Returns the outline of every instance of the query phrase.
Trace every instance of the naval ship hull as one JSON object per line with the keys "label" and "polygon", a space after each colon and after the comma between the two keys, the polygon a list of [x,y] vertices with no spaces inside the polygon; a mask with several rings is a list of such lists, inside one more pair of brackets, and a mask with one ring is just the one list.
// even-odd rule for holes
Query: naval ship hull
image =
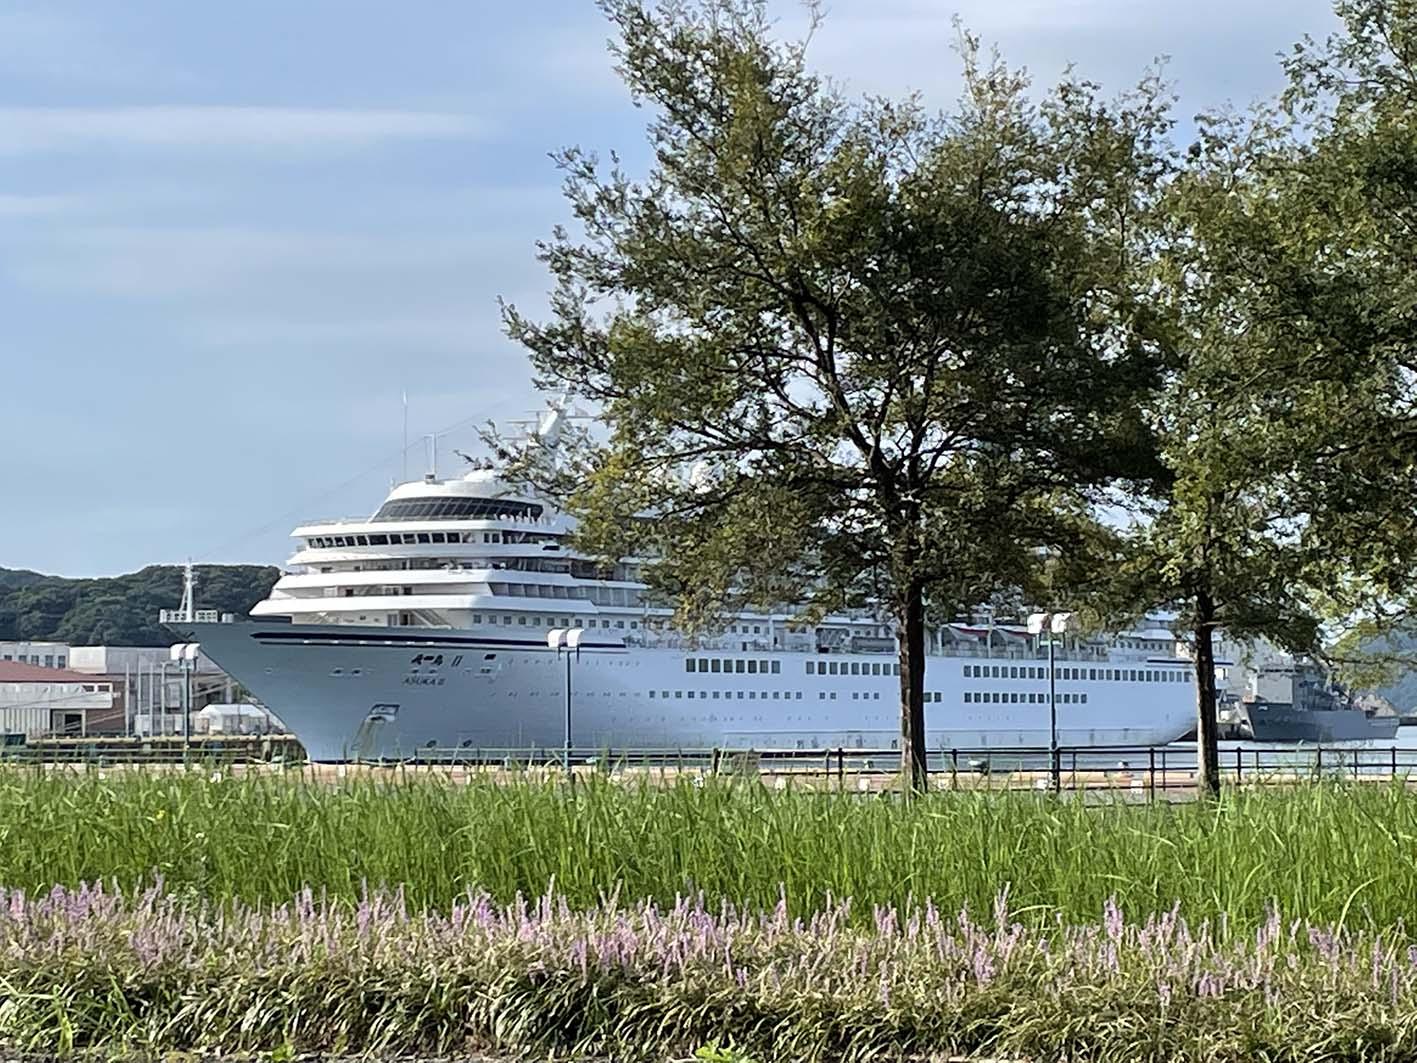
{"label": "naval ship hull", "polygon": [[1281,703],[1254,702],[1245,705],[1252,739],[1261,742],[1322,745],[1394,739],[1400,722],[1397,716],[1370,716],[1359,709],[1308,710]]}

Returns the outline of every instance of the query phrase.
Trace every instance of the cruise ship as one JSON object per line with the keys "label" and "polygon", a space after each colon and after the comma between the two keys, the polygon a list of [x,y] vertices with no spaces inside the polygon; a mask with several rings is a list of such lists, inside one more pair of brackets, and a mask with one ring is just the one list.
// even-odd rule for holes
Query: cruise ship
{"label": "cruise ship", "polygon": [[[451,750],[506,753],[560,750],[565,739],[568,680],[572,745],[578,750],[771,749],[895,749],[899,741],[899,668],[893,626],[870,611],[844,613],[808,623],[788,611],[734,614],[716,632],[687,634],[674,628],[670,604],[650,598],[636,560],[607,565],[577,553],[570,541],[575,520],[483,462],[452,478],[433,474],[396,486],[369,517],[306,523],[294,530],[295,550],[271,594],[240,623],[169,623],[262,701],[299,737],[312,761],[397,758]],[[929,630],[925,686],[927,743],[935,751],[1047,748],[1050,738],[1048,647],[1017,626],[959,622]],[[1191,728],[1195,702],[1189,662],[1178,656],[1170,632],[1151,630],[1059,645],[1055,670],[1058,740],[1062,747],[1154,745],[1172,742]],[[530,435],[540,445],[555,445],[562,413],[553,406]],[[569,668],[555,634],[581,630]]]}

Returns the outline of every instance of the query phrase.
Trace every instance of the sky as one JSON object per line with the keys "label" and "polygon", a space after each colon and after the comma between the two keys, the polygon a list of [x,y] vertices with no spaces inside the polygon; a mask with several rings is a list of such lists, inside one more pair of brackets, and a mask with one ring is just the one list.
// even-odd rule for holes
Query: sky
{"label": "sky", "polygon": [[[534,314],[545,305],[547,281],[534,245],[568,215],[548,153],[573,143],[644,166],[644,113],[632,107],[606,56],[607,25],[591,0],[243,0],[238,4],[176,0],[0,0],[0,565],[72,576],[108,575],[181,560],[281,564],[297,521],[372,512],[405,466],[402,395],[407,394],[411,476],[425,468],[423,435],[439,434],[440,473],[456,471],[452,448],[475,449],[479,423],[524,416],[538,406],[524,353],[501,333],[498,297]],[[1165,55],[1181,118],[1228,102],[1242,106],[1281,87],[1277,53],[1334,27],[1329,0],[826,0],[827,19],[811,41],[810,62],[852,91],[898,95],[917,89],[930,106],[949,107],[960,91],[953,16],[1047,84],[1069,64],[1113,92],[1135,82],[1149,61]],[[780,3],[785,35],[803,25],[800,6]]]}

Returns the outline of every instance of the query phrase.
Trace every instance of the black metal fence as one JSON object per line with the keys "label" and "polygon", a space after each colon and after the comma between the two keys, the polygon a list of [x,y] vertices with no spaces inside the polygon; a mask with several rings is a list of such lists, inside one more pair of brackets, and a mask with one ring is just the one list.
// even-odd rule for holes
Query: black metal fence
{"label": "black metal fence", "polygon": [[[255,738],[58,740],[0,748],[0,763],[79,766],[268,765],[336,773],[394,768],[449,772],[460,778],[524,773],[541,775],[569,769],[577,775],[696,777],[734,775],[759,778],[770,785],[806,784],[840,790],[872,791],[887,788],[899,778],[902,757],[898,750],[850,748],[788,749],[572,749],[568,766],[564,750],[549,748],[421,748],[405,756],[327,765],[306,765],[300,744],[286,735]],[[929,750],[926,760],[932,786],[938,788],[1005,790],[1116,791],[1148,797],[1194,790],[1198,757],[1193,742],[1162,746],[1062,747],[1054,760],[1046,747]],[[1243,786],[1280,785],[1320,779],[1417,780],[1417,749],[1395,746],[1331,746],[1224,743],[1219,756],[1223,783]]]}
{"label": "black metal fence", "polygon": [[[1195,789],[1198,755],[1192,742],[1159,746],[1063,747],[1053,760],[1047,747],[930,750],[926,764],[933,785],[963,789],[1120,790],[1152,794]],[[897,779],[902,768],[899,750],[844,748],[778,749],[571,750],[569,767],[576,772],[597,771],[609,774],[643,773],[740,774],[770,779],[824,782],[839,788],[873,789]],[[1417,779],[1417,748],[1225,743],[1219,756],[1223,783],[1242,785],[1288,784],[1315,779]],[[450,750],[425,749],[408,758],[381,762],[471,770],[536,771],[566,770],[565,751],[557,749],[460,749]]]}

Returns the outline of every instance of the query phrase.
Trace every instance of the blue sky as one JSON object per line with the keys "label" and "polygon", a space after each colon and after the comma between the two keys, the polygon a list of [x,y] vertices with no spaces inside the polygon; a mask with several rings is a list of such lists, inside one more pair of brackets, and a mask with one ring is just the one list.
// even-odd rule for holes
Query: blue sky
{"label": "blue sky", "polygon": [[[401,392],[408,391],[411,439],[456,423],[520,415],[535,405],[523,354],[500,334],[497,296],[534,310],[544,304],[545,281],[532,245],[566,214],[547,152],[568,144],[621,151],[633,165],[644,158],[641,115],[630,106],[605,57],[606,26],[590,0],[404,0],[243,0],[239,5],[181,0],[0,0],[0,565],[73,575],[110,574],[181,559],[281,563],[297,519],[369,512],[401,470]],[[833,0],[810,52],[816,65],[860,92],[923,91],[928,103],[947,106],[959,91],[953,14],[1046,82],[1070,61],[1112,90],[1132,82],[1152,56],[1168,55],[1184,113],[1271,93],[1281,82],[1275,55],[1304,33],[1325,34],[1334,23],[1326,0]],[[440,440],[441,454],[476,443],[470,424]],[[782,4],[785,30],[801,22],[798,7]]]}

